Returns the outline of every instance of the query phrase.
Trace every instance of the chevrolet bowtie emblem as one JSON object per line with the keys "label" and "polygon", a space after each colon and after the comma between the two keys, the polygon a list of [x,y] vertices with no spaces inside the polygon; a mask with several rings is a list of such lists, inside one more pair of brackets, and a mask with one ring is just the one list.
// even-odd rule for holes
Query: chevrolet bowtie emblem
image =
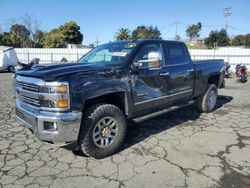
{"label": "chevrolet bowtie emblem", "polygon": [[45,97],[43,95],[39,94],[38,97],[40,99],[44,99]]}

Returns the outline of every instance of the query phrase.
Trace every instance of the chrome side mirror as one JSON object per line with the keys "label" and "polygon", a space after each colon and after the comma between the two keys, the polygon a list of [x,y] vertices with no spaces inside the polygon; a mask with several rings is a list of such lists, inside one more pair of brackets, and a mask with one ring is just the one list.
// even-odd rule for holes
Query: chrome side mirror
{"label": "chrome side mirror", "polygon": [[138,69],[144,69],[153,70],[157,70],[161,69],[162,65],[162,58],[160,53],[156,52],[150,52],[148,55],[148,59],[144,60],[139,60],[139,61],[134,63],[134,67]]}

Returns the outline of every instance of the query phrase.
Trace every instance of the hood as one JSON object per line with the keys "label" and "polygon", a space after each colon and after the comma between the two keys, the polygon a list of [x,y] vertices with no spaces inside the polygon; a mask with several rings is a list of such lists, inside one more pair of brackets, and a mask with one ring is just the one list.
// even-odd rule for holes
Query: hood
{"label": "hood", "polygon": [[33,77],[37,77],[47,81],[51,81],[61,76],[77,73],[82,72],[95,72],[113,69],[122,67],[121,65],[119,66],[114,67],[114,65],[108,64],[105,65],[101,64],[94,64],[74,63],[58,63],[54,64],[36,64],[30,67],[23,68],[16,71],[16,74],[24,76]]}

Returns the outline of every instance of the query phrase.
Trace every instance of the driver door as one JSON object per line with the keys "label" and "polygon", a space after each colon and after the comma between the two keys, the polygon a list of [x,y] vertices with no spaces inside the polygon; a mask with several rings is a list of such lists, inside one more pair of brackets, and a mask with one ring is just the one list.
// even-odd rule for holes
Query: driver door
{"label": "driver door", "polygon": [[[153,43],[149,44],[142,46],[134,60],[132,65],[141,65],[135,69],[137,70],[133,72],[131,78],[132,90],[134,102],[134,111],[139,113],[145,110],[151,110],[159,108],[167,104],[167,93],[168,95],[166,76],[162,72],[162,66],[164,63],[162,45],[161,43]],[[158,56],[156,61],[152,60],[157,53],[157,57]]]}

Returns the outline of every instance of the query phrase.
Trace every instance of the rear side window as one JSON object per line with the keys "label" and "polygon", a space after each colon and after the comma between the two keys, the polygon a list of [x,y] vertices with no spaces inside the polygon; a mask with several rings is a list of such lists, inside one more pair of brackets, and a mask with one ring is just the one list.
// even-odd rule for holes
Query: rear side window
{"label": "rear side window", "polygon": [[166,61],[166,65],[183,64],[187,62],[188,62],[188,60],[185,49],[182,43],[175,43],[169,42],[171,43],[166,43],[165,46]]}

